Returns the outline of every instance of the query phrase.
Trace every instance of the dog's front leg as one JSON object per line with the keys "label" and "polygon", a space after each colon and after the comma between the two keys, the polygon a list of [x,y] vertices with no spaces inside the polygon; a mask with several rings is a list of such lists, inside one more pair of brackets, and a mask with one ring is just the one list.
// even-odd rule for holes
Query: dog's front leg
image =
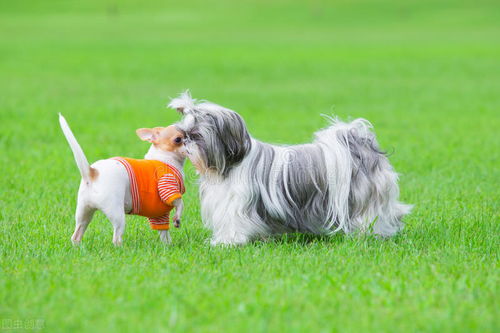
{"label": "dog's front leg", "polygon": [[239,234],[237,235],[227,236],[217,237],[213,237],[210,241],[210,245],[215,246],[223,245],[224,246],[232,246],[243,245],[247,244],[250,240],[247,236]]}
{"label": "dog's front leg", "polygon": [[181,218],[184,206],[183,201],[181,198],[179,198],[173,201],[173,205],[175,206],[175,214],[173,219],[175,228],[179,228],[181,223]]}
{"label": "dog's front leg", "polygon": [[167,244],[171,244],[172,241],[171,238],[169,231],[170,230],[158,230],[160,236],[160,240],[164,243]]}

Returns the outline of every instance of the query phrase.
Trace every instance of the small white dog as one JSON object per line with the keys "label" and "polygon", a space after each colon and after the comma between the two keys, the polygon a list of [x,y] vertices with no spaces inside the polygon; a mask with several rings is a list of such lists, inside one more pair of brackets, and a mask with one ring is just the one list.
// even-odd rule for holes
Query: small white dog
{"label": "small white dog", "polygon": [[118,158],[99,160],[90,166],[86,157],[63,116],[59,115],[60,126],[73,152],[76,163],[80,171],[82,178],[79,190],[76,212],[76,227],[71,239],[74,244],[79,243],[95,211],[99,209],[107,216],[114,228],[113,243],[119,246],[122,242],[122,237],[125,227],[125,214],[134,214],[148,217],[152,229],[158,230],[162,241],[169,244],[171,240],[169,232],[169,213],[175,206],[174,226],[179,228],[183,207],[183,202],[181,197],[184,192],[183,177],[182,171],[185,158],[184,143],[184,134],[174,126],[138,129],[136,133],[142,140],[151,142],[152,144],[144,160],[139,160],[127,158]]}
{"label": "small white dog", "polygon": [[386,156],[380,149],[369,122],[361,118],[347,123],[332,119],[329,126],[315,134],[315,138],[311,143],[287,146],[273,145],[259,141],[251,137],[241,116],[229,109],[209,102],[198,103],[186,93],[171,101],[170,106],[185,116],[176,126],[186,134],[185,144],[188,156],[201,175],[200,189],[201,209],[204,224],[213,231],[212,244],[244,244],[253,239],[270,235],[291,232],[319,234],[331,234],[338,231],[348,233],[357,231],[374,233],[383,236],[392,236],[403,228],[402,217],[410,212],[411,206],[399,202],[398,177]]}

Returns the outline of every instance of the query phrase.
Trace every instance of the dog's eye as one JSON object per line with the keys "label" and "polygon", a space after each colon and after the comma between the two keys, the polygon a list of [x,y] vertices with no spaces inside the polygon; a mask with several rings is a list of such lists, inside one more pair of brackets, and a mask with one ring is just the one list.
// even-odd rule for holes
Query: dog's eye
{"label": "dog's eye", "polygon": [[174,142],[178,144],[182,142],[182,138],[180,137],[176,137],[178,138],[175,138]]}

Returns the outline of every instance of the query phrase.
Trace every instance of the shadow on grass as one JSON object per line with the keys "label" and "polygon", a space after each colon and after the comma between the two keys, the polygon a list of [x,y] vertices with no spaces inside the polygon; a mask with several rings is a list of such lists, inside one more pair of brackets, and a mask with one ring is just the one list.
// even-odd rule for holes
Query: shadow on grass
{"label": "shadow on grass", "polygon": [[344,243],[373,244],[377,244],[389,242],[396,244],[403,242],[406,238],[405,234],[401,233],[389,238],[381,237],[373,234],[359,233],[346,234],[341,232],[331,235],[318,235],[310,234],[292,233],[274,236],[271,236],[267,238],[258,239],[253,242],[254,245],[271,243],[277,245],[292,244],[300,246],[308,246],[321,243],[324,244],[339,245]]}
{"label": "shadow on grass", "polygon": [[253,241],[256,243],[264,243],[285,244],[293,244],[305,246],[310,245],[316,243],[331,243],[335,244],[345,242],[345,235],[341,234],[329,235],[331,236],[325,235],[303,234],[299,233],[290,233],[288,234],[279,235]]}

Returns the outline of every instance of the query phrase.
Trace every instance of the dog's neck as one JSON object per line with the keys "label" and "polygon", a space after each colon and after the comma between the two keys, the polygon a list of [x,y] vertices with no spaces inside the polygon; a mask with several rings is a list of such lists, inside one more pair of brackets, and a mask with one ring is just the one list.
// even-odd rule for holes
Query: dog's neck
{"label": "dog's neck", "polygon": [[173,166],[183,175],[183,169],[185,158],[179,154],[171,152],[164,151],[157,148],[152,144],[150,148],[145,157],[145,159],[150,160],[157,160]]}

